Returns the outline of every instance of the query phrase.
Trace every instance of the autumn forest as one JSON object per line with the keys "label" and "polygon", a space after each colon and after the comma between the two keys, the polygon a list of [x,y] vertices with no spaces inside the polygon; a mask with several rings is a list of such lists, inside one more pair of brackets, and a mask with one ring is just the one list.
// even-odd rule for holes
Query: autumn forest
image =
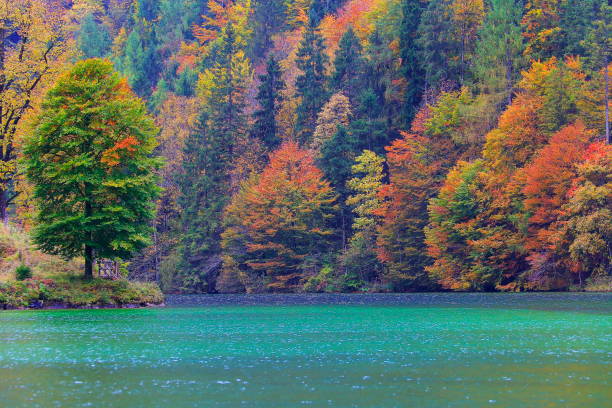
{"label": "autumn forest", "polygon": [[167,293],[499,291],[580,290],[593,286],[610,288],[612,280],[612,152],[609,120],[610,6],[603,0],[0,0],[0,214],[5,224],[31,238],[38,251],[68,260],[82,260],[85,276],[93,276],[101,258],[116,262],[131,280],[155,282]]}

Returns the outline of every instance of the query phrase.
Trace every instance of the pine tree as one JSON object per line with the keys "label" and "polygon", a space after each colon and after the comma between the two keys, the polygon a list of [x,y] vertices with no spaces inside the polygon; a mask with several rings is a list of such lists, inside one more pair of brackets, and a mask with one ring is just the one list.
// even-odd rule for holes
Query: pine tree
{"label": "pine tree", "polygon": [[333,73],[330,79],[331,91],[336,92],[341,91],[344,95],[348,97],[352,103],[356,103],[364,87],[363,80],[365,62],[362,55],[363,52],[361,44],[352,27],[349,27],[340,40],[338,49],[335,55]]}
{"label": "pine tree", "polygon": [[454,38],[453,26],[451,22],[453,17],[451,5],[452,0],[431,0],[422,15],[417,33],[419,50],[418,57],[425,75],[425,89],[434,89],[442,82],[446,80],[458,82],[459,74],[457,65],[458,57],[457,52],[460,48]]}
{"label": "pine tree", "polygon": [[400,49],[402,64],[402,75],[406,82],[407,86],[404,97],[403,119],[405,124],[411,123],[418,109],[422,96],[424,85],[424,74],[419,60],[417,40],[417,30],[420,23],[422,13],[424,7],[421,0],[404,0],[402,4],[402,18],[399,35],[400,35]]}
{"label": "pine tree", "polygon": [[220,237],[222,212],[228,201],[226,192],[229,188],[226,175],[227,171],[227,145],[216,135],[208,129],[210,123],[208,113],[204,112],[200,116],[196,130],[190,134],[185,143],[183,166],[182,174],[179,180],[179,188],[182,193],[179,202],[181,209],[181,271],[180,275],[182,290],[190,292],[201,293],[214,290],[209,284],[201,266],[218,256],[220,252],[219,237]]}
{"label": "pine tree", "polygon": [[563,1],[560,5],[560,17],[559,26],[561,31],[560,35],[561,37],[560,44],[561,56],[574,55],[585,55],[588,51],[584,46],[582,40],[586,38],[589,32],[593,26],[593,22],[597,20],[597,16],[600,6],[604,6],[605,0],[575,0],[571,1]]}
{"label": "pine tree", "polygon": [[160,0],[137,0],[135,5],[136,9],[136,14],[135,16],[139,19],[143,19],[149,21],[153,21],[158,15],[160,4],[159,6]]}
{"label": "pine tree", "polygon": [[122,67],[122,73],[127,76],[131,87],[139,96],[144,97],[149,95],[157,81],[161,68],[160,61],[156,52],[157,48],[157,42],[154,30],[148,23],[143,21],[137,23],[132,31],[128,36],[126,41],[124,55],[118,65]]}
{"label": "pine tree", "polygon": [[310,20],[298,49],[296,63],[301,72],[296,81],[296,95],[299,99],[299,105],[297,109],[297,114],[296,133],[300,144],[305,145],[309,142],[316,126],[317,116],[327,99],[326,80],[326,66],[328,61],[323,40],[312,20]]}
{"label": "pine tree", "polygon": [[227,147],[230,161],[234,154],[234,148],[238,139],[244,137],[246,132],[246,120],[244,113],[246,88],[251,76],[251,70],[250,63],[237,39],[236,33],[233,24],[228,23],[221,35],[221,43],[216,56],[214,65],[209,69],[205,70],[201,76],[198,85],[204,108],[209,114],[209,130],[219,137]]}
{"label": "pine tree", "polygon": [[77,45],[85,58],[99,58],[104,57],[109,53],[112,42],[110,34],[104,25],[97,23],[93,14],[88,14],[83,20],[77,36]]}
{"label": "pine tree", "polygon": [[266,65],[266,74],[259,76],[260,84],[258,89],[257,100],[260,106],[254,115],[255,121],[252,131],[252,135],[260,139],[269,150],[273,150],[279,145],[281,140],[278,134],[278,128],[276,120],[282,98],[281,93],[285,86],[280,67],[273,55],[270,55]]}
{"label": "pine tree", "polygon": [[479,39],[476,48],[476,55],[473,69],[476,82],[485,93],[492,94],[499,94],[504,99],[506,106],[510,104],[515,83],[518,81],[523,63],[522,55],[524,48],[520,23],[523,9],[515,0],[493,0],[491,8],[486,16],[483,26],[480,31]]}
{"label": "pine tree", "polygon": [[220,264],[220,235],[222,231],[222,213],[229,199],[228,191],[232,188],[230,176],[236,155],[236,147],[239,141],[245,137],[246,123],[243,110],[245,89],[247,81],[250,77],[250,65],[242,49],[238,46],[233,26],[230,22],[221,33],[221,43],[215,65],[202,74],[198,85],[202,102],[202,113],[199,119],[198,129],[189,137],[186,143],[184,171],[185,175],[181,184],[183,195],[181,206],[183,210],[182,225],[182,281],[184,290],[195,292],[204,292],[214,290],[210,273],[217,271]]}
{"label": "pine tree", "polygon": [[597,21],[595,21],[585,40],[582,42],[587,51],[587,68],[594,72],[603,71],[603,77],[605,116],[605,137],[608,144],[612,144],[612,137],[610,132],[609,107],[609,74],[608,69],[612,47],[612,40],[610,33],[612,30],[612,7],[607,5],[602,5]]}
{"label": "pine tree", "polygon": [[284,27],[287,8],[284,0],[255,0],[253,15],[254,27],[254,33],[252,43],[252,56],[262,56],[273,46],[272,35],[280,31]]}
{"label": "pine tree", "polygon": [[41,113],[37,119],[34,135],[26,142],[24,162],[28,178],[34,185],[34,195],[38,209],[37,222],[33,237],[39,248],[46,252],[70,258],[81,255],[85,256],[85,277],[92,278],[94,258],[126,258],[149,244],[149,234],[153,231],[148,222],[154,217],[154,201],[158,195],[157,178],[154,171],[160,163],[151,154],[156,144],[155,137],[157,131],[152,118],[147,115],[144,105],[130,90],[125,80],[120,78],[108,61],[92,59],[79,62],[58,80],[45,99]]}

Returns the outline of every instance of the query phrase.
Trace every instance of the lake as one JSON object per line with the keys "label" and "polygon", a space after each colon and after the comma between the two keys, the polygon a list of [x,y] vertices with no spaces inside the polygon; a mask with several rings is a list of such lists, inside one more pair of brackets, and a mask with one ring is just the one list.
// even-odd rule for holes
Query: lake
{"label": "lake", "polygon": [[169,296],[167,309],[0,311],[0,406],[5,407],[240,407],[292,407],[301,405],[343,407],[610,407],[612,359],[612,294],[575,293],[527,294],[451,294],[351,295]]}

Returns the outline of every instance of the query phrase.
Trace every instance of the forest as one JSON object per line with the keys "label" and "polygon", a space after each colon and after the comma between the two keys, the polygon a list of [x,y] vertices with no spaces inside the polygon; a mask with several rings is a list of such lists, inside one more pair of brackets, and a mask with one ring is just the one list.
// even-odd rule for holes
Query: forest
{"label": "forest", "polygon": [[612,152],[609,119],[609,89],[611,6],[604,0],[0,0],[0,215],[5,224],[29,236],[40,251],[66,259],[83,259],[85,276],[93,276],[97,258],[117,261],[132,280],[157,282],[165,293],[500,291],[579,290],[612,285]]}

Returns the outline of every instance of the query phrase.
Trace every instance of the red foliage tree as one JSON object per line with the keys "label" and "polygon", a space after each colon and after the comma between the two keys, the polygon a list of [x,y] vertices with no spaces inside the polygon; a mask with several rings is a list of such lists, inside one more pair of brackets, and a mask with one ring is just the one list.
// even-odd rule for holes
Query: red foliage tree
{"label": "red foliage tree", "polygon": [[547,145],[539,151],[534,159],[524,170],[524,180],[525,208],[531,215],[529,219],[528,234],[525,244],[530,253],[529,259],[532,265],[532,273],[538,274],[538,280],[545,280],[547,285],[567,285],[567,278],[563,273],[576,268],[568,263],[569,259],[558,256],[558,249],[562,244],[563,218],[565,214],[564,205],[568,202],[573,180],[577,177],[577,165],[583,161],[585,152],[593,135],[591,131],[587,130],[581,121],[564,128],[555,134]]}

